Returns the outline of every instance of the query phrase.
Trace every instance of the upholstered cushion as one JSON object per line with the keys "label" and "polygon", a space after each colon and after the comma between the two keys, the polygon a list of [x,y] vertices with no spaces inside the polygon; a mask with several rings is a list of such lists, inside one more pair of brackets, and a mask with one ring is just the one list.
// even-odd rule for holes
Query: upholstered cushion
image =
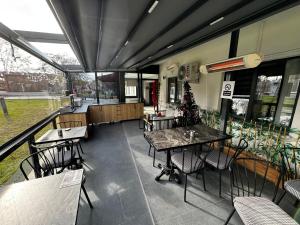
{"label": "upholstered cushion", "polygon": [[171,160],[174,165],[183,172],[186,173],[192,173],[204,167],[204,164],[201,158],[197,156],[191,151],[185,151],[184,154],[184,166],[183,163],[183,153],[176,153],[171,156]]}
{"label": "upholstered cushion", "polygon": [[284,183],[285,190],[296,197],[299,201],[300,199],[300,179],[295,179],[297,180],[289,180]]}
{"label": "upholstered cushion", "polygon": [[285,224],[294,225],[299,224],[285,212],[277,205],[271,201],[265,198],[261,197],[236,197],[234,200],[234,206],[237,212],[245,225],[281,225]]}
{"label": "upholstered cushion", "polygon": [[[216,150],[213,150],[209,153],[203,153],[201,154],[201,158],[204,158],[206,156],[206,163],[207,163],[216,168],[221,169],[221,170],[227,168],[229,164],[232,157],[228,155],[223,153]],[[219,164],[218,162],[219,159]],[[207,156],[205,155],[207,154]]]}

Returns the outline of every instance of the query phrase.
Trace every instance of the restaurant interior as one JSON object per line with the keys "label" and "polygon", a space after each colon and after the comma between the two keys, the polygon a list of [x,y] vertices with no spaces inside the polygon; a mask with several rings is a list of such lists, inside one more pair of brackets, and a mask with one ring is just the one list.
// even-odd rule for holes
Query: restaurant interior
{"label": "restaurant interior", "polygon": [[156,225],[247,224],[251,225],[300,224],[300,101],[300,0],[189,0],[125,0],[87,0],[83,1],[37,0],[26,1],[0,0],[0,225]]}

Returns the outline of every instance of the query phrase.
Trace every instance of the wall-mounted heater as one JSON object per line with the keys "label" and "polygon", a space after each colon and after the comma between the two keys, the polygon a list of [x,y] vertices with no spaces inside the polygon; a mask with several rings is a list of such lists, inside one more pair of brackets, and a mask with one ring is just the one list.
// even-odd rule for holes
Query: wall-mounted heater
{"label": "wall-mounted heater", "polygon": [[239,70],[258,67],[257,66],[262,62],[262,57],[256,53],[243,56],[232,58],[222,61],[214,63],[203,65],[201,65],[199,69],[201,73],[205,74],[209,73],[218,72],[222,72]]}

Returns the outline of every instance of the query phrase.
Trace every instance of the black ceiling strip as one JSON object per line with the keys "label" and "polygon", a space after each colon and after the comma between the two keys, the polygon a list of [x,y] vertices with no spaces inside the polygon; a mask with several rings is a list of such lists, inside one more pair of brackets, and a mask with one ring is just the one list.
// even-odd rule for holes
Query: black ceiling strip
{"label": "black ceiling strip", "polygon": [[[237,10],[238,10],[244,7],[248,4],[254,1],[255,0],[244,0],[240,2],[229,8],[223,12],[199,25],[193,29],[182,35],[177,38],[171,42],[157,50],[155,53],[151,54],[152,57],[157,54],[161,51],[165,49],[169,46],[171,45],[175,45],[179,42],[190,36],[206,27],[211,23],[222,17],[225,17]],[[144,58],[133,64],[128,67],[129,68],[142,62],[149,58],[151,56],[148,56]]]}
{"label": "black ceiling strip", "polygon": [[163,29],[154,36],[146,43],[134,53],[124,61],[123,62],[120,66],[124,65],[127,62],[132,58],[134,57],[142,51],[146,49],[150,44],[158,39],[158,38],[166,33],[183,20],[189,16],[194,12],[208,1],[209,0],[199,0],[195,3],[181,14],[177,17],[169,24]]}
{"label": "black ceiling strip", "polygon": [[101,44],[102,40],[103,32],[103,21],[104,5],[104,1],[106,0],[102,0],[100,4],[99,10],[98,13],[98,27],[97,38],[98,42],[97,45],[97,49],[95,65],[95,70],[97,70],[97,66],[100,55]]}
{"label": "black ceiling strip", "polygon": [[[139,69],[149,65],[159,60],[161,60],[184,51],[188,49],[196,46],[209,40],[223,35],[234,30],[239,29],[244,26],[262,19],[263,18],[270,16],[289,7],[295,6],[296,5],[300,3],[300,0],[294,0],[286,1],[282,0],[284,1],[280,1],[280,3],[276,3],[263,9],[258,12],[252,14],[242,19],[237,22],[228,25],[222,29],[215,32],[190,43],[173,51],[169,52],[150,61],[138,67]],[[128,68],[133,67],[133,66],[139,64],[137,63],[132,66],[128,67]],[[145,61],[148,58],[144,58]]]}
{"label": "black ceiling strip", "polygon": [[150,0],[147,5],[146,7],[138,18],[136,22],[130,31],[127,36],[123,41],[121,45],[116,52],[106,67],[107,68],[109,67],[116,57],[116,56],[120,54],[121,51],[124,47],[126,42],[131,39],[138,29],[138,28],[146,17],[147,17],[149,8],[153,5],[156,0]]}
{"label": "black ceiling strip", "polygon": [[[87,68],[87,64],[81,48],[74,31],[74,29],[71,23],[68,19],[69,18],[65,17],[67,23],[68,23],[70,31],[72,35],[71,37],[69,36],[62,23],[57,13],[54,5],[53,0],[47,0],[47,2],[60,27],[68,41],[71,47],[75,53],[75,55],[79,57],[79,61],[83,67],[83,68]],[[66,7],[63,3],[65,2],[63,1],[61,1],[61,8],[63,11],[65,16],[66,9]]]}

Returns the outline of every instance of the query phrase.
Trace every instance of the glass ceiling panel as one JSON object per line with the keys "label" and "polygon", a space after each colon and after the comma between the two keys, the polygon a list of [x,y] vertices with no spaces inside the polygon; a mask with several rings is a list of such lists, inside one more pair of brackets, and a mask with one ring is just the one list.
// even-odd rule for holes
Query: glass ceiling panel
{"label": "glass ceiling panel", "polygon": [[54,16],[45,0],[0,0],[0,22],[7,26],[13,30],[20,30],[41,32],[54,33],[58,33],[63,34]]}
{"label": "glass ceiling panel", "polygon": [[30,44],[31,44],[42,52],[44,53],[51,59],[57,63],[63,65],[79,65],[79,63],[74,53],[69,44],[46,43],[36,42],[30,42]]}

